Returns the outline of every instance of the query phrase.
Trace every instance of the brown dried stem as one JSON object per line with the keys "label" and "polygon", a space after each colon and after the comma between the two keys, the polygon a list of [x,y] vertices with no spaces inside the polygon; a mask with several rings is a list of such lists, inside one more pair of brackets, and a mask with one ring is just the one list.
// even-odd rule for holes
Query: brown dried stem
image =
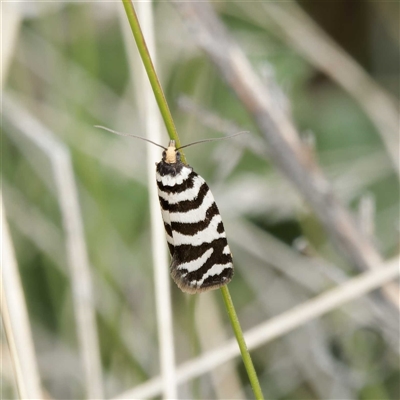
{"label": "brown dried stem", "polygon": [[[325,228],[337,248],[345,257],[352,264],[362,271],[376,269],[382,262],[381,257],[369,239],[360,232],[351,214],[335,195],[330,184],[322,172],[314,157],[303,143],[293,123],[283,110],[277,106],[271,94],[254,71],[251,65],[242,51],[230,36],[210,5],[202,2],[173,2],[183,17],[198,44],[217,67],[220,73],[228,85],[232,88],[243,105],[252,116],[260,132],[269,145],[269,156],[278,169],[291,181],[307,201]],[[385,286],[384,291],[387,297],[395,306],[399,307],[398,301],[399,293],[397,285]]]}

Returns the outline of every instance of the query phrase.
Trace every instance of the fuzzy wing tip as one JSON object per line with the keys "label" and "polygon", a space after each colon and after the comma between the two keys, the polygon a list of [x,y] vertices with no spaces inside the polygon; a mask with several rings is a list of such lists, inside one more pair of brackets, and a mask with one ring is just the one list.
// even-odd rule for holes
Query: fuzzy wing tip
{"label": "fuzzy wing tip", "polygon": [[233,267],[227,267],[231,270],[229,275],[221,278],[221,280],[216,282],[212,282],[208,284],[204,285],[197,286],[195,282],[191,282],[184,278],[178,274],[172,272],[172,277],[174,281],[181,290],[186,293],[191,294],[196,294],[212,290],[215,290],[230,283],[233,277],[233,271],[234,273]]}

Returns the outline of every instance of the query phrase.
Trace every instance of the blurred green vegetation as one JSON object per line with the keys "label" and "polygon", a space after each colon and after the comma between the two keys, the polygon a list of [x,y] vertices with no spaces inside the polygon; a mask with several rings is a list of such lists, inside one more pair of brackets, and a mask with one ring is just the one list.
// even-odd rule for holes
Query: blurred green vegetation
{"label": "blurred green vegetation", "polygon": [[[116,3],[63,3],[40,7],[33,3],[33,13],[22,3],[23,18],[3,92],[18,99],[70,149],[73,162],[91,267],[106,282],[109,293],[101,293],[95,284],[95,297],[106,393],[111,397],[159,373],[146,177],[145,144],[111,135],[92,128],[96,123],[142,136],[138,123],[139,101],[134,95],[138,77],[130,69]],[[232,15],[230,7],[239,6],[221,2],[215,5],[227,27],[239,42],[256,69],[272,68],[274,77],[289,100],[293,117],[300,132],[313,134],[318,159],[337,190],[337,194],[355,214],[362,196],[372,195],[375,202],[375,242],[385,259],[399,253],[399,182],[375,128],[356,102],[343,90],[270,32],[267,25],[262,29],[245,16]],[[45,387],[53,398],[83,398],[73,311],[60,212],[48,159],[3,116],[2,163],[4,201],[19,266]],[[184,94],[203,108],[257,135],[255,124],[210,63],[194,45],[171,5],[157,1],[155,10],[159,73],[182,143],[222,134],[205,126],[194,116],[179,108],[177,101]],[[214,171],[225,168],[217,156],[229,146],[224,141],[189,149],[186,153],[189,162],[216,190],[215,195],[223,216],[245,219],[291,247],[297,237],[304,237],[316,256],[338,264],[342,271],[355,273],[334,251],[311,210],[289,190],[287,196],[292,203],[277,220],[273,208],[256,208],[231,216],[228,203],[242,202],[240,197],[219,203],[218,198],[240,178],[253,179],[255,197],[258,182],[271,190],[280,190],[283,179],[268,161],[245,149],[222,182]],[[369,400],[398,399],[400,374],[398,355],[374,319],[356,321],[344,313],[340,318],[326,316],[318,322],[322,327],[326,352],[335,368],[332,381],[339,375],[354,399]],[[393,36],[393,13],[399,15],[399,3],[311,2],[301,1],[302,5],[365,70],[389,92],[399,99],[399,37]],[[284,337],[254,351],[254,359],[266,397],[283,400],[324,398],[313,380],[305,374]],[[263,308],[264,294],[256,292],[246,278],[255,260],[243,254],[230,287],[241,320],[246,328],[273,316]],[[178,363],[194,356],[187,326],[190,309],[186,297],[172,285]],[[264,290],[273,290],[274,284],[283,280],[289,294],[302,291],[297,285],[277,271],[271,271]],[[72,361],[66,361],[70,389],[60,383],[62,378],[52,371],[66,354],[72,354]],[[202,397],[217,395],[209,378],[200,379]],[[235,362],[245,396],[251,396],[243,366]],[[58,235],[47,237],[41,225],[36,225],[36,213],[43,224],[49,224]],[[229,326],[219,296],[215,296],[223,324]],[[259,4],[248,2],[254,13],[266,11]],[[321,364],[311,359],[304,362],[322,370]],[[51,249],[59,249],[58,257],[52,257]],[[45,241],[41,249],[34,239]],[[51,341],[41,336],[44,329]],[[378,304],[385,302],[376,293]],[[8,382],[2,395],[9,393]]]}

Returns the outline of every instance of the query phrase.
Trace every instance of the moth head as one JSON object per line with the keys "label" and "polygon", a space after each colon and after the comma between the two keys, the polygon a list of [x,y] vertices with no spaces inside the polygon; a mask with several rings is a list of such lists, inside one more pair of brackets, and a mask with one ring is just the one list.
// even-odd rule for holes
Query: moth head
{"label": "moth head", "polygon": [[180,161],[180,154],[176,149],[175,141],[174,140],[170,140],[169,144],[166,150],[162,152],[164,153],[162,154],[163,158],[163,162],[164,161],[169,164],[174,164]]}

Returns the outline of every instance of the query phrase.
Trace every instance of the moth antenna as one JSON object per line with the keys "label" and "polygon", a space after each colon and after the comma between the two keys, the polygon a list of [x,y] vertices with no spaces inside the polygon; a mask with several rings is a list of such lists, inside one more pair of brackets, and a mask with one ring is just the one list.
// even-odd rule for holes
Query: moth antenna
{"label": "moth antenna", "polygon": [[176,149],[177,150],[178,150],[194,145],[207,142],[220,140],[232,138],[241,134],[247,133],[251,133],[248,131],[242,131],[228,136],[217,138],[215,138],[205,139],[193,142],[186,145],[184,145]]}
{"label": "moth antenna", "polygon": [[106,127],[98,125],[95,125],[94,127],[102,129],[121,136],[131,137],[143,140],[155,145],[165,150],[167,150],[167,148],[148,139],[143,137],[131,134],[127,134],[121,133]]}

